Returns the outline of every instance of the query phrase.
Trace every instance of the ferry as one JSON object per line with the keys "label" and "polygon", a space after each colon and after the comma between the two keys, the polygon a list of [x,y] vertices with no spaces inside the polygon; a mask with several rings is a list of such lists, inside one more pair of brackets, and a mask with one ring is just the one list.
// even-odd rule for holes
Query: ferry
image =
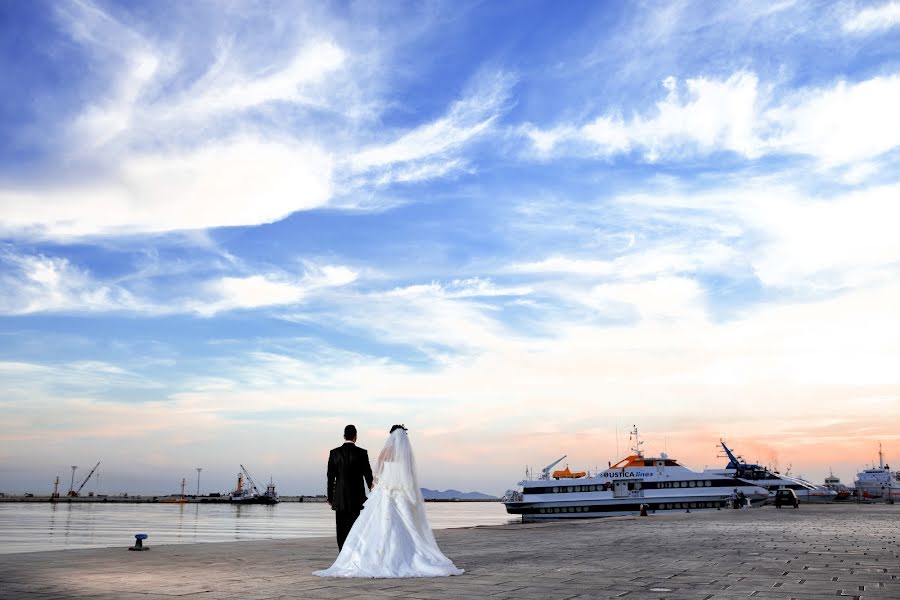
{"label": "ferry", "polygon": [[736,478],[766,488],[769,492],[770,498],[773,502],[776,491],[780,489],[793,489],[801,503],[825,503],[834,501],[839,494],[835,491],[812,483],[800,477],[796,477],[770,470],[760,465],[748,463],[741,457],[734,454],[724,441],[720,440],[720,445],[729,459],[728,463],[724,469],[708,469],[704,472],[732,476]]}
{"label": "ferry", "polygon": [[544,468],[537,479],[527,479],[518,483],[520,489],[508,491],[502,500],[509,514],[522,516],[523,521],[634,515],[647,511],[683,511],[726,508],[736,498],[742,496],[755,506],[768,499],[768,490],[755,484],[727,475],[693,471],[663,453],[656,457],[645,457],[636,426],[630,434],[634,444],[630,456],[600,472],[571,472],[569,468],[551,473],[551,469],[563,460],[565,456]]}
{"label": "ferry", "polygon": [[[270,480],[265,493],[261,493],[255,482],[245,467],[241,464],[241,470],[238,474],[236,489],[232,491],[229,498],[232,504],[264,504],[273,505],[279,503],[280,499],[276,493],[274,483]],[[245,487],[244,482],[245,476],[249,487]]]}
{"label": "ferry", "polygon": [[892,472],[889,465],[885,464],[881,445],[879,442],[879,465],[864,470],[858,473],[855,485],[859,497],[863,499],[883,499],[889,502],[900,501],[900,471]]}

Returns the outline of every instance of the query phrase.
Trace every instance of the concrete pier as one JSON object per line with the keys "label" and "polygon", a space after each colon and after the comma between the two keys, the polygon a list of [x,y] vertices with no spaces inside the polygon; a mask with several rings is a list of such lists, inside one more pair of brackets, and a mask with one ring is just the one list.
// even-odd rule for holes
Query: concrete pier
{"label": "concrete pier", "polygon": [[134,539],[124,539],[121,548],[0,555],[0,598],[36,600],[67,598],[138,600],[179,598],[217,600],[373,598],[456,599],[495,598],[528,600],[602,598],[697,600],[744,598],[813,600],[828,597],[900,599],[900,505],[803,505],[799,510],[770,508],[698,512],[596,520],[444,530],[435,533],[441,548],[467,573],[460,577],[398,580],[320,579],[310,572],[329,566],[336,554],[335,541],[323,538],[256,542],[154,546],[152,535],[146,542],[150,552],[127,552]]}

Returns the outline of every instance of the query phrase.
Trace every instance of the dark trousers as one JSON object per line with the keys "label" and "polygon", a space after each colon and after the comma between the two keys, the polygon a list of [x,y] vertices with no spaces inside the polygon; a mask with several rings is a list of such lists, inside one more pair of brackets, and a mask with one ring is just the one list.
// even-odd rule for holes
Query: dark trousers
{"label": "dark trousers", "polygon": [[336,522],[337,543],[340,551],[355,521],[360,516],[360,509],[354,510],[335,510]]}

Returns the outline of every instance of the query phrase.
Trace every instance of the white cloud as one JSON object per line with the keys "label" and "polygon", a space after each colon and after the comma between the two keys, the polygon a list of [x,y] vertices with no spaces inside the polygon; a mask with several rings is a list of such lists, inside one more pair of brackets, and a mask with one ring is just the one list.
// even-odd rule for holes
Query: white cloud
{"label": "white cloud", "polygon": [[520,132],[529,139],[536,154],[543,157],[571,153],[606,157],[639,151],[650,162],[727,151],[749,158],[775,153],[799,154],[814,157],[828,167],[872,159],[900,146],[900,122],[894,118],[894,107],[900,104],[900,76],[881,76],[855,83],[841,81],[830,87],[797,91],[777,100],[772,90],[762,89],[754,73],[738,72],[723,80],[700,77],[685,81],[686,93],[682,95],[679,82],[670,77],[663,82],[668,94],[650,113],[626,119],[615,113],[603,114],[584,124],[564,123],[547,128],[527,124]]}
{"label": "white cloud", "polygon": [[279,220],[295,211],[323,206],[330,199],[332,159],[317,147],[282,143],[263,143],[256,140],[234,140],[227,143],[207,146],[194,151],[165,154],[134,155],[127,157],[107,179],[85,184],[22,190],[0,190],[0,231],[7,235],[31,235],[58,238],[168,231],[226,226],[263,224]]}
{"label": "white cloud", "polygon": [[[848,287],[870,285],[892,279],[900,266],[900,242],[892,227],[900,217],[896,199],[900,193],[900,184],[867,187],[831,196],[816,196],[790,185],[750,180],[743,183],[739,189],[728,187],[681,193],[645,194],[619,197],[618,201],[637,208],[634,217],[649,219],[663,217],[688,228],[681,234],[710,236],[716,243],[729,247],[736,266],[748,265],[764,285],[783,290],[816,291],[833,291]],[[722,225],[722,231],[695,229],[692,221],[698,213]],[[692,214],[684,218],[685,208]]]}
{"label": "white cloud", "polygon": [[437,119],[404,133],[392,141],[367,147],[351,156],[349,160],[350,169],[361,174],[373,170],[390,170],[398,165],[402,166],[398,174],[380,175],[382,181],[408,181],[442,175],[463,164],[455,155],[467,144],[488,131],[499,116],[509,95],[513,79],[506,73],[495,73],[476,78],[468,95],[452,104],[446,114]]}
{"label": "white cloud", "polygon": [[518,273],[542,275],[564,274],[592,278],[610,278],[627,280],[649,276],[657,276],[689,272],[715,272],[726,268],[740,259],[735,249],[719,241],[665,241],[650,244],[638,243],[629,247],[628,251],[613,259],[595,259],[556,255],[537,261],[510,265],[507,270]]}
{"label": "white cloud", "polygon": [[849,17],[844,21],[843,26],[844,31],[852,33],[868,33],[886,30],[896,26],[900,23],[900,3],[892,1],[876,7],[872,7],[863,9]]}
{"label": "white cloud", "polygon": [[436,282],[399,287],[383,291],[341,294],[330,297],[328,310],[312,315],[304,313],[285,313],[284,319],[306,322],[314,318],[317,323],[365,334],[382,343],[398,344],[414,348],[442,361],[451,353],[468,353],[491,346],[503,337],[514,335],[490,314],[494,309],[490,304],[478,299],[502,296],[517,296],[529,293],[531,289],[522,287],[508,288],[496,287],[486,279],[455,280],[446,286]]}
{"label": "white cloud", "polygon": [[758,96],[758,79],[753,73],[739,72],[724,80],[701,78],[687,79],[683,94],[676,79],[669,77],[662,83],[668,92],[665,99],[656,104],[655,114],[646,117],[637,115],[628,120],[616,114],[603,115],[583,125],[562,125],[548,130],[527,125],[523,130],[540,154],[550,154],[558,145],[572,142],[585,145],[594,153],[603,156],[639,151],[650,161],[689,153],[728,150],[752,157],[757,154],[759,144],[752,129]]}
{"label": "white cloud", "polygon": [[0,257],[10,268],[9,272],[0,274],[5,292],[0,297],[0,313],[10,315],[64,311],[95,312],[113,309],[123,310],[138,310],[142,308],[140,302],[126,290],[113,285],[96,282],[89,273],[77,267],[65,258],[41,256],[24,256],[5,254]]}
{"label": "white cloud", "polygon": [[357,274],[349,268],[338,266],[325,266],[321,268],[310,266],[305,276],[300,280],[282,275],[253,275],[245,277],[225,277],[208,282],[203,287],[204,297],[196,301],[188,301],[185,307],[202,316],[210,316],[229,310],[294,305],[300,303],[312,293],[326,289],[348,285],[356,280]]}
{"label": "white cloud", "polygon": [[347,53],[331,40],[311,40],[301,47],[290,62],[279,69],[265,71],[261,73],[245,73],[238,67],[229,67],[230,49],[224,47],[215,65],[196,83],[180,95],[183,99],[159,110],[159,117],[182,119],[196,117],[207,118],[217,113],[238,111],[277,101],[322,106],[326,94],[324,90],[312,87],[313,97],[305,93],[307,86],[315,86],[345,66],[348,60]]}
{"label": "white cloud", "polygon": [[153,284],[152,279],[137,280],[141,295],[129,287],[134,281],[128,277],[107,281],[99,280],[88,271],[77,266],[67,259],[58,257],[19,255],[8,253],[0,255],[0,263],[7,267],[0,275],[0,282],[6,292],[0,299],[0,314],[13,315],[48,313],[120,312],[153,315],[180,314],[187,313],[206,317],[233,310],[297,305],[316,295],[353,283],[357,277],[355,270],[339,265],[318,265],[307,263],[302,276],[282,272],[216,277],[191,282],[189,287],[178,287],[168,283],[163,294],[152,294]]}
{"label": "white cloud", "polygon": [[770,151],[802,154],[815,157],[828,166],[847,164],[873,158],[900,146],[900,121],[893,116],[900,101],[900,75],[874,78],[856,83],[839,82],[832,88],[800,92],[780,105],[770,107],[762,118],[770,124],[771,132],[764,144]]}

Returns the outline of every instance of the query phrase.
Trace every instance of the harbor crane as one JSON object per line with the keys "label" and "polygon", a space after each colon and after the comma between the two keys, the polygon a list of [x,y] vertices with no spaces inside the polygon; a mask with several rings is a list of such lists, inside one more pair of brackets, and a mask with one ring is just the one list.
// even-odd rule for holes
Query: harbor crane
{"label": "harbor crane", "polygon": [[98,462],[91,470],[85,479],[80,484],[77,489],[70,489],[68,495],[72,497],[78,497],[81,491],[92,476],[98,468],[101,461]]}
{"label": "harbor crane", "polygon": [[255,493],[259,496],[264,495],[260,491],[255,482],[245,467],[241,463],[240,467],[247,479]]}
{"label": "harbor crane", "polygon": [[543,468],[541,472],[541,479],[545,480],[550,478],[550,474],[553,467],[554,467],[566,458],[567,458],[567,455],[564,455],[549,465]]}

